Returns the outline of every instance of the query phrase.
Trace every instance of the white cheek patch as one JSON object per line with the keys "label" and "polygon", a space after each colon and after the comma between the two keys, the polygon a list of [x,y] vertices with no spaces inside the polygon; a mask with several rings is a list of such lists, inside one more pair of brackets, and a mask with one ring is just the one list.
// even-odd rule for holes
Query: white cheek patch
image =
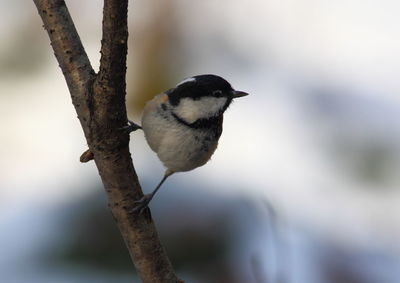
{"label": "white cheek patch", "polygon": [[196,81],[196,79],[192,77],[188,77],[190,78],[187,78],[182,81],[175,86],[177,87],[184,84],[188,82],[192,82]]}
{"label": "white cheek patch", "polygon": [[184,98],[180,99],[179,105],[174,109],[174,113],[179,117],[183,119],[188,123],[192,123],[199,119],[204,118],[209,118],[216,115],[223,109],[227,101],[227,97],[203,97],[198,100],[194,100],[190,98]]}

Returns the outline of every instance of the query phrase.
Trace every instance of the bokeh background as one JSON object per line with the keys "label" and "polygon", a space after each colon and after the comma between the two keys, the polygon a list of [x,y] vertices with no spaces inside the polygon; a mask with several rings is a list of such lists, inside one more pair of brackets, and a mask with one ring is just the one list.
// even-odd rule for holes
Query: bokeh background
{"label": "bokeh background", "polygon": [[[163,242],[180,276],[188,282],[225,283],[396,283],[400,282],[400,159],[400,33],[399,2],[392,0],[318,0],[227,0],[213,1],[156,0],[152,1],[131,1],[129,15],[130,30],[127,103],[130,118],[139,122],[142,107],[148,99],[191,75],[210,73],[222,75],[238,89],[252,94],[235,102],[225,114],[224,131],[217,152],[206,166],[187,173],[174,175],[161,189],[151,206]],[[32,1],[0,1],[0,177],[0,282],[139,282],[109,212],[99,177],[93,163],[81,164],[78,160],[86,145],[61,72]],[[102,3],[98,0],[85,1],[66,1],[94,68],[98,69]],[[145,191],[151,191],[163,175],[163,167],[145,142],[141,131],[131,135],[131,148],[135,166]]]}

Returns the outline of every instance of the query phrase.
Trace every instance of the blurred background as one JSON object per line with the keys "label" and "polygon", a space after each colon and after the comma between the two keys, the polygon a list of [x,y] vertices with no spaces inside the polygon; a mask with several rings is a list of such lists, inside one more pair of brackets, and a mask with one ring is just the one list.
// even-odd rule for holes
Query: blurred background
{"label": "blurred background", "polygon": [[[163,242],[180,277],[187,282],[202,283],[400,283],[400,95],[400,71],[399,2],[392,0],[371,1],[351,0],[327,1],[305,0],[229,0],[211,1],[157,0],[151,1],[131,1],[129,12],[130,28],[127,105],[130,119],[139,122],[144,102],[191,75],[211,73],[223,76],[237,89],[249,92],[250,96],[236,101],[225,114],[224,129],[218,150],[208,164],[191,172],[174,175],[163,187],[150,205]],[[94,164],[79,164],[79,156],[87,147],[64,81],[33,1],[0,1],[0,111],[2,115],[0,135],[0,282],[138,282],[127,252],[108,210],[104,192]],[[99,69],[102,0],[66,1],[94,68]],[[145,191],[150,192],[162,177],[163,168],[139,131],[131,134],[131,150],[138,175]]]}

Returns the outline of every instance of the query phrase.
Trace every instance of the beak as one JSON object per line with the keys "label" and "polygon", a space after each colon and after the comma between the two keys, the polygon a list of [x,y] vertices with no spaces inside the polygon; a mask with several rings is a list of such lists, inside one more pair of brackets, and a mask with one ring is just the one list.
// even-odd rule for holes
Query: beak
{"label": "beak", "polygon": [[248,93],[241,91],[234,90],[232,91],[233,95],[233,98],[236,98],[246,96],[248,95]]}

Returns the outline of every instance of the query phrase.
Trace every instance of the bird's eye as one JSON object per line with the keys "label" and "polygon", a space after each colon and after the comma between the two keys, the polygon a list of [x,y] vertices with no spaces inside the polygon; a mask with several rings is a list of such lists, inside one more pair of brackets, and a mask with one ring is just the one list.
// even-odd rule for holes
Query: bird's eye
{"label": "bird's eye", "polygon": [[213,96],[217,97],[221,97],[222,95],[222,91],[221,90],[217,90],[212,93],[213,95]]}

